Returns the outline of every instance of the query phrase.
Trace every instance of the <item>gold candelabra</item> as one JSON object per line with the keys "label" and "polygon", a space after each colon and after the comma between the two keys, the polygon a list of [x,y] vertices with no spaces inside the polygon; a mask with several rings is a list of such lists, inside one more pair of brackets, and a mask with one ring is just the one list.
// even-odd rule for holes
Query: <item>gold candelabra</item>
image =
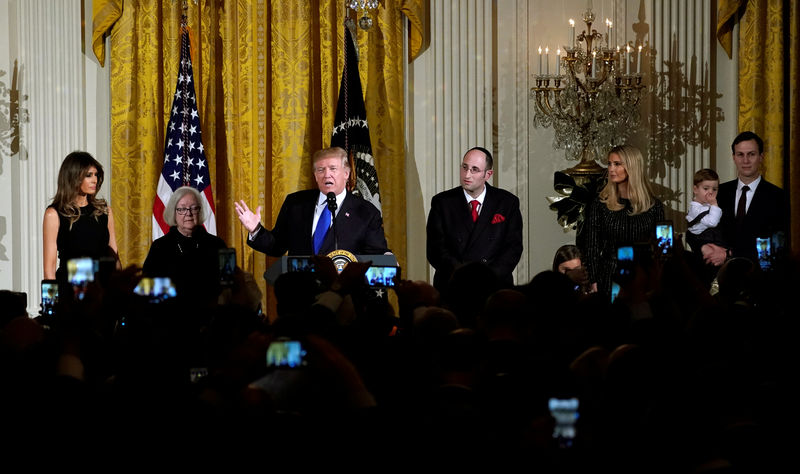
{"label": "gold candelabra", "polygon": [[[576,36],[574,20],[570,19],[570,46],[564,46],[564,56],[558,48],[555,60],[556,74],[550,75],[550,50],[539,48],[539,72],[535,76],[535,86],[530,89],[535,103],[534,127],[554,127],[554,149],[564,149],[568,159],[581,160],[576,166],[563,171],[572,176],[579,183],[595,178],[605,171],[597,162],[597,158],[603,155],[612,147],[623,143],[638,126],[640,119],[638,105],[644,90],[642,70],[643,44],[611,47],[613,23],[606,18],[607,34],[602,34],[591,28],[596,18],[590,5],[581,17],[587,28]],[[546,67],[542,70],[543,51]],[[644,53],[647,61],[649,52],[646,47]],[[562,75],[562,65],[566,72]]]}

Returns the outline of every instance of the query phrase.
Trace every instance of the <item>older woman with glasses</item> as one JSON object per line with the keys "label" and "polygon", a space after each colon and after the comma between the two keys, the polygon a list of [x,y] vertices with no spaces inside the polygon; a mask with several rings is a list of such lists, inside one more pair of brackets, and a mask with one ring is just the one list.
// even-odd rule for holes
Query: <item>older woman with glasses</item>
{"label": "older woman with glasses", "polygon": [[169,276],[175,285],[179,296],[186,295],[216,297],[219,289],[219,261],[218,250],[226,247],[225,242],[219,237],[209,234],[202,225],[205,217],[200,193],[192,187],[185,186],[177,189],[170,198],[163,213],[164,220],[171,226],[167,234],[153,242],[143,266],[144,276],[155,277]]}

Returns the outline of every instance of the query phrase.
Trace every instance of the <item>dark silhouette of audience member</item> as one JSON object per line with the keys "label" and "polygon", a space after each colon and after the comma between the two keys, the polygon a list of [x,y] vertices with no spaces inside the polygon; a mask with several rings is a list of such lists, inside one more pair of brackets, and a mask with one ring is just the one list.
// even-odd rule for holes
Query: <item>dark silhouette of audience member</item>
{"label": "dark silhouette of audience member", "polygon": [[[712,296],[699,278],[691,278],[696,268],[677,247],[666,260],[645,260],[613,304],[600,294],[579,294],[568,276],[547,269],[514,289],[502,286],[484,265],[466,265],[457,270],[441,297],[426,282],[397,282],[398,314],[365,283],[366,262],[347,267],[340,275],[325,256],[314,263],[319,271],[281,275],[275,286],[278,314],[262,315],[252,276],[236,271],[234,285],[199,319],[176,300],[153,302],[132,292],[141,275],[137,267],[114,272],[105,284],[89,286],[83,301],[61,300],[53,318],[28,318],[21,306],[6,305],[0,336],[0,396],[4,426],[23,437],[69,429],[97,449],[132,438],[132,434],[157,428],[146,440],[180,448],[206,446],[216,452],[264,450],[318,456],[333,450],[363,461],[367,455],[426,461],[462,455],[540,472],[584,472],[590,469],[620,472],[701,472],[715,469],[740,472],[775,471],[789,451],[787,431],[794,427],[775,411],[791,400],[795,293],[800,273],[786,254],[768,272],[746,260],[733,259],[719,270],[719,292]],[[572,444],[553,437],[557,425],[549,401],[575,398],[580,403]],[[306,351],[305,364],[292,368],[267,366],[267,352],[272,342],[297,340]]]}
{"label": "dark silhouette of audience member", "polygon": [[456,268],[447,282],[442,297],[442,304],[451,310],[457,317],[462,328],[474,328],[479,314],[483,310],[483,305],[487,298],[496,291],[507,286],[494,273],[488,265],[480,262],[469,262]]}

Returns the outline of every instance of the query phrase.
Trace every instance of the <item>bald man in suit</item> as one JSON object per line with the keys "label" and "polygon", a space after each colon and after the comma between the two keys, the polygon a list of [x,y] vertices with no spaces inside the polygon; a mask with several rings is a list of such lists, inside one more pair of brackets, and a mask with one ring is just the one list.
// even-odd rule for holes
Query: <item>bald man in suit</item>
{"label": "bald man in suit", "polygon": [[513,285],[512,273],[519,261],[522,253],[522,218],[517,197],[507,191],[490,186],[487,182],[493,174],[493,160],[490,152],[479,146],[467,151],[462,160],[460,176],[461,185],[433,196],[427,223],[427,259],[435,269],[434,286],[441,291],[456,268],[468,262],[481,262],[490,266],[505,285]]}

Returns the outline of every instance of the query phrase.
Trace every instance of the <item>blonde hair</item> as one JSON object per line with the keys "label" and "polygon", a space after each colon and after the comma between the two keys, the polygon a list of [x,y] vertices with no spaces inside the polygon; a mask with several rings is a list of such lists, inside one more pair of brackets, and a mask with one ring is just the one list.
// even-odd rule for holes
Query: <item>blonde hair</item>
{"label": "blonde hair", "polygon": [[96,197],[100,190],[104,180],[104,171],[102,165],[88,153],[83,151],[74,151],[66,156],[60,168],[57,180],[57,190],[51,205],[58,213],[68,219],[71,227],[80,217],[80,209],[75,203],[75,199],[79,196],[82,183],[90,169],[94,167],[97,172],[97,180],[95,193],[87,196],[87,202],[94,207],[93,216],[96,218],[101,215],[109,213],[106,201]]}
{"label": "blonde hair", "polygon": [[[650,209],[655,201],[650,184],[644,175],[644,159],[639,149],[628,145],[623,145],[612,148],[607,155],[615,154],[619,156],[627,174],[628,190],[628,198],[631,204],[630,216],[640,214]],[[617,184],[608,180],[604,187],[599,194],[600,201],[604,203],[610,211],[617,211],[624,209],[624,205],[618,201],[620,197]]]}

